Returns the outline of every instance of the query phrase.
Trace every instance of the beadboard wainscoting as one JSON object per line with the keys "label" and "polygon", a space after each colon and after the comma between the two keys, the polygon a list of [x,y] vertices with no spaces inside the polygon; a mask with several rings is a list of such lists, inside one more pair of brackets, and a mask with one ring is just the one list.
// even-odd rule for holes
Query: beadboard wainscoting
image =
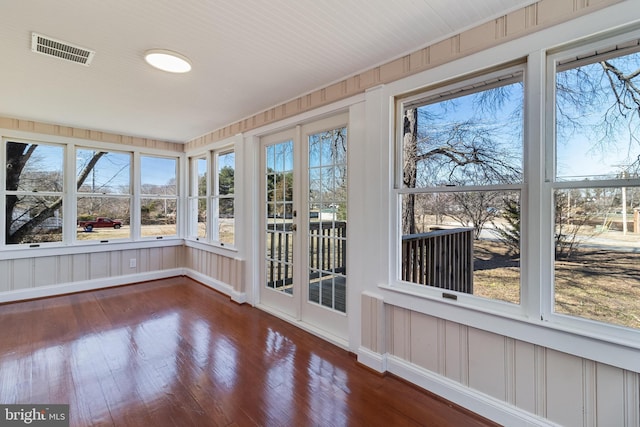
{"label": "beadboard wainscoting", "polygon": [[0,303],[38,298],[141,282],[182,275],[188,276],[228,296],[238,303],[246,302],[243,276],[244,260],[217,254],[208,250],[185,246],[181,240],[173,243],[164,242],[164,246],[143,247],[105,250],[78,248],[62,250],[60,255],[46,252],[40,256],[24,252],[7,259],[0,259]]}
{"label": "beadboard wainscoting", "polygon": [[631,371],[483,330],[387,303],[381,297],[371,294],[362,294],[362,346],[358,353],[358,361],[378,371],[394,373],[431,391],[505,425],[560,425],[567,426],[600,425],[640,426],[640,373]]}

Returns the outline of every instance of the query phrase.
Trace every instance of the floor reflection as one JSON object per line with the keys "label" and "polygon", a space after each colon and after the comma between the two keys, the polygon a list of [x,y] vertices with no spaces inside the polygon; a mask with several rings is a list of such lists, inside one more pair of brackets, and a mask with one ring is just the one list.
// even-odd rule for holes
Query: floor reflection
{"label": "floor reflection", "polygon": [[[311,354],[307,368],[308,376],[307,380],[308,394],[308,399],[311,411],[323,420],[331,421],[331,425],[338,426],[347,425],[348,417],[348,407],[347,402],[350,390],[347,384],[348,378],[345,371],[335,366],[330,362],[322,358],[316,354]],[[330,399],[326,398],[330,395]]]}
{"label": "floor reflection", "polygon": [[216,384],[232,391],[236,384],[237,372],[240,367],[237,360],[237,350],[231,341],[223,337],[215,340],[213,348],[214,348],[213,359],[213,367],[212,371],[215,379]]}
{"label": "floor reflection", "polygon": [[446,403],[436,402],[399,382],[371,374],[357,365],[347,353],[255,308],[230,302],[227,298],[183,277],[125,287],[30,302],[0,306],[0,403],[66,403],[70,404],[71,426],[118,425],[163,427],[168,426],[267,426],[421,425],[421,421],[436,414],[439,420],[435,425],[483,425],[452,416]]}
{"label": "floor reflection", "polygon": [[268,417],[275,422],[285,422],[295,410],[293,397],[296,390],[294,383],[295,371],[296,346],[292,341],[275,330],[268,328],[264,343],[264,358],[265,366],[267,370],[263,389],[265,405],[265,411]]}

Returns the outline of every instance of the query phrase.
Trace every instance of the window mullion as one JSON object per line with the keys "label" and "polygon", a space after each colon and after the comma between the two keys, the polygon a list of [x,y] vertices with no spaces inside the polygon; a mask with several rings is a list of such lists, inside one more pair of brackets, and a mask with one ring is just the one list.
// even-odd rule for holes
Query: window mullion
{"label": "window mullion", "polygon": [[132,178],[130,195],[131,197],[131,218],[130,222],[131,232],[131,237],[133,240],[137,240],[141,238],[141,157],[139,152],[134,152],[133,157],[131,179]]}
{"label": "window mullion", "polygon": [[529,54],[525,76],[525,127],[524,178],[527,185],[523,195],[522,216],[522,239],[521,243],[522,253],[522,307],[527,317],[539,319],[549,304],[550,290],[546,289],[552,281],[549,275],[552,270],[544,267],[551,243],[548,237],[550,233],[550,209],[548,209],[549,191],[544,184],[545,178],[545,155],[547,151],[545,145],[545,72],[546,56],[544,51],[537,51]]}
{"label": "window mullion", "polygon": [[77,199],[76,194],[77,190],[76,171],[76,151],[75,144],[67,144],[66,148],[64,169],[63,194],[63,242],[66,244],[73,244],[76,239],[77,217]]}

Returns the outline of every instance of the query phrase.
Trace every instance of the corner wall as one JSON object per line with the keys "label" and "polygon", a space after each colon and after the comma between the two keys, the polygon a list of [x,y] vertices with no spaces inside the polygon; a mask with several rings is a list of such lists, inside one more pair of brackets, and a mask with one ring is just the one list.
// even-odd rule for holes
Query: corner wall
{"label": "corner wall", "polygon": [[232,300],[238,303],[243,303],[247,302],[245,291],[246,284],[244,277],[245,261],[239,258],[231,257],[219,254],[204,247],[195,247],[193,243],[187,243],[184,249],[184,261],[183,265],[186,270],[186,274],[192,278],[212,288],[230,296]]}

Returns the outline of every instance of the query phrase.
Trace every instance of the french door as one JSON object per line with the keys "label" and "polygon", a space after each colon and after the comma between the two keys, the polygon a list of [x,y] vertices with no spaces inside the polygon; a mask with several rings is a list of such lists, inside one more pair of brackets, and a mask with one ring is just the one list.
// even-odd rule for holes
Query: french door
{"label": "french door", "polygon": [[345,115],[323,120],[261,138],[261,249],[262,253],[260,303],[288,317],[345,340],[347,336],[347,123]]}

